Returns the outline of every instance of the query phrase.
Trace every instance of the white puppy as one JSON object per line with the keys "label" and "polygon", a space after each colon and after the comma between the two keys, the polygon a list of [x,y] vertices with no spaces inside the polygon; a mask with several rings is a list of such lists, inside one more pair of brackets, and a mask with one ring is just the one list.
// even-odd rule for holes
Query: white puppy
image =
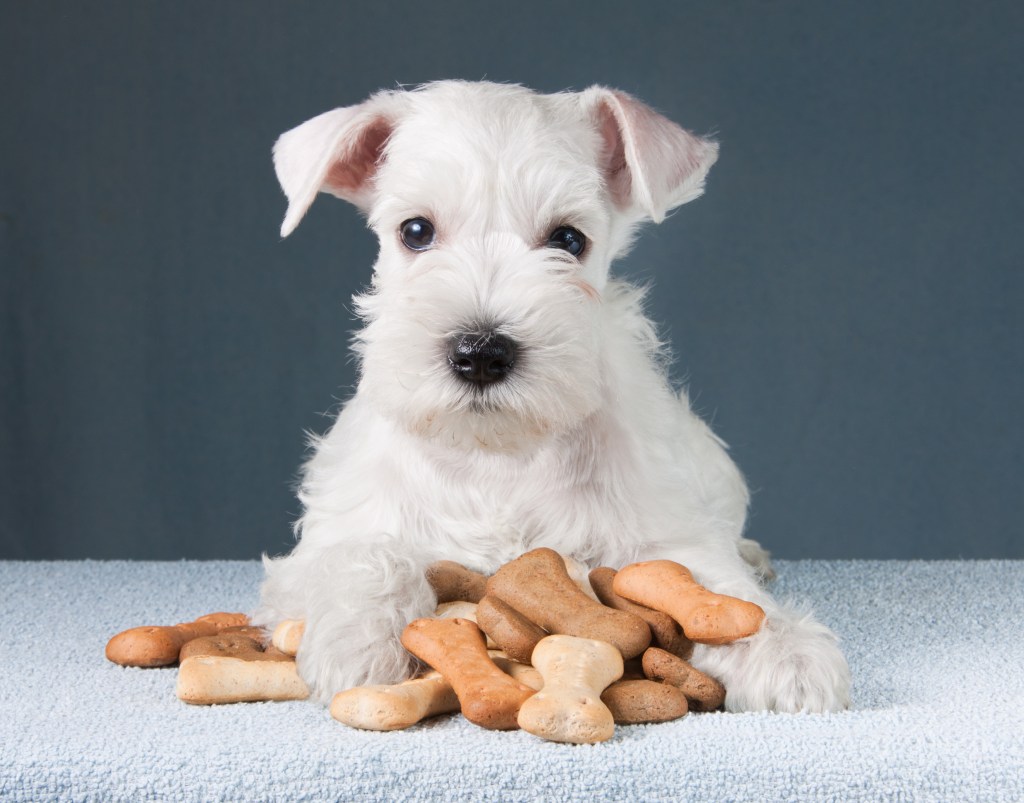
{"label": "white puppy", "polygon": [[580,93],[539,94],[517,86],[447,81],[408,91],[382,91],[360,105],[329,111],[282,135],[274,150],[276,171],[289,201],[281,235],[292,232],[320,191],[348,200],[365,212],[381,243],[371,288],[354,300],[365,327],[354,338],[361,373],[358,389],[305,467],[300,495],[304,508],[292,554],[264,561],[266,572],[256,623],[270,626],[287,617],[307,620],[298,660],[300,673],[321,701],[352,685],[399,681],[413,665],[398,639],[405,624],[436,606],[423,568],[445,558],[486,573],[533,547],[547,546],[594,567],[662,557],[683,563],[710,589],[759,603],[769,617],[759,634],[726,647],[698,647],[692,662],[725,682],[729,710],[827,711],[848,705],[849,671],[832,633],[809,614],[776,603],[758,581],[769,571],[766,552],[742,537],[748,501],[747,487],[721,442],[667,381],[663,346],[642,308],[642,290],[608,276],[611,262],[627,250],[637,227],[700,195],[718,145],[690,134],[627,94],[596,86]]}

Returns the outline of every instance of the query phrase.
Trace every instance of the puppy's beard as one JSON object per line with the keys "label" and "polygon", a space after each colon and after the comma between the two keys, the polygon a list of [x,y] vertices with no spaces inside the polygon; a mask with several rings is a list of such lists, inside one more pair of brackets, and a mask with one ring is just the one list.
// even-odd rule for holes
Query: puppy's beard
{"label": "puppy's beard", "polygon": [[[364,336],[362,374],[359,389],[370,401],[377,412],[417,436],[449,447],[498,451],[521,451],[537,445],[541,441],[576,426],[599,406],[601,397],[600,373],[595,349],[583,339],[540,348],[524,346],[518,355],[515,372],[501,381],[479,387],[456,376],[445,359],[423,352],[421,362],[405,348],[400,359],[389,361],[390,350],[386,339],[377,340],[372,330]],[[430,366],[428,370],[416,371],[417,364]]]}
{"label": "puppy's beard", "polygon": [[435,403],[421,407],[415,404],[406,404],[379,409],[418,437],[449,447],[503,452],[527,450],[549,437],[571,428],[591,413],[597,405],[597,389],[590,393],[582,392],[583,385],[558,389],[553,382],[543,383],[546,387],[532,387],[527,377],[515,376],[496,384],[480,387],[468,384],[458,378],[444,379],[438,382],[434,396]]}
{"label": "puppy's beard", "polygon": [[494,411],[480,412],[469,409],[460,413],[446,412],[428,414],[419,420],[410,422],[409,431],[417,436],[441,446],[463,449],[479,449],[498,452],[521,451],[542,440],[552,431],[550,422],[539,419],[523,419],[511,414]]}

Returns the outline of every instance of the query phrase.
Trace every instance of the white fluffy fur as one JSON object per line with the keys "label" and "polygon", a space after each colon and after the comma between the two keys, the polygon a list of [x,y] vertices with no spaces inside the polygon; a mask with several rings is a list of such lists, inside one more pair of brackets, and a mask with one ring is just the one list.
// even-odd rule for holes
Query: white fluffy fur
{"label": "white fluffy fur", "polygon": [[[359,106],[327,112],[281,137],[274,158],[290,204],[283,232],[295,227],[319,190],[356,202],[381,240],[371,289],[355,301],[365,325],[355,338],[361,373],[358,389],[326,436],[317,440],[303,476],[297,546],[288,556],[265,560],[266,576],[256,622],[269,627],[284,618],[305,618],[307,626],[298,658],[300,672],[322,702],[346,686],[401,680],[413,664],[397,639],[406,623],[433,610],[436,601],[422,571],[433,560],[450,559],[487,573],[532,547],[548,546],[591,567],[666,557],[684,563],[710,589],[758,602],[769,616],[761,633],[730,646],[698,649],[693,662],[725,682],[730,710],[830,711],[848,705],[849,671],[832,633],[809,614],[776,602],[758,580],[770,572],[765,551],[742,537],[748,501],[745,482],[718,439],[667,381],[663,348],[642,308],[643,291],[608,276],[613,259],[626,251],[637,225],[699,195],[718,146],[684,131],[629,96],[596,86],[582,93],[538,94],[517,86],[442,81],[413,91],[382,92]],[[509,378],[480,393],[453,376],[446,360],[446,345],[453,334],[479,324],[493,327],[519,344],[515,369]],[[417,215],[433,220],[439,236],[433,249],[415,254],[403,247],[397,235],[401,222]],[[581,261],[544,246],[549,231],[561,224],[573,225],[589,237]]]}

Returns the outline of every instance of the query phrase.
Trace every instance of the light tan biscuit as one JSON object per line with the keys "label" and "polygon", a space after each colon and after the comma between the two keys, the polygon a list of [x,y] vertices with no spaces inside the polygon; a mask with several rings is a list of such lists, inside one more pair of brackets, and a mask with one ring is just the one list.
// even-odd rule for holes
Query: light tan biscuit
{"label": "light tan biscuit", "polygon": [[298,674],[293,660],[247,660],[225,656],[195,655],[184,660],[179,668],[176,691],[178,698],[187,703],[201,705],[264,701],[302,700],[309,696],[309,690]]}
{"label": "light tan biscuit", "polygon": [[429,717],[459,711],[460,703],[450,683],[439,672],[431,672],[424,676],[393,685],[381,685],[357,687],[340,692],[335,695],[330,706],[330,713],[333,718],[351,727],[369,730],[388,731],[407,728]]}
{"label": "light tan biscuit", "polygon": [[588,596],[595,601],[599,602],[601,601],[596,594],[588,578],[588,568],[584,563],[566,555],[560,555],[566,567],[567,573],[576,585]]}
{"label": "light tan biscuit", "polygon": [[620,652],[609,643],[563,635],[551,635],[542,640],[533,651],[533,664],[543,677],[543,688],[523,704],[517,719],[522,729],[547,740],[580,744],[607,741],[614,733],[614,716],[601,699],[602,692],[623,674],[623,661]]}
{"label": "light tan biscuit", "polygon": [[477,603],[466,601],[452,601],[438,604],[434,613],[434,618],[463,618],[471,621],[476,622]]}
{"label": "light tan biscuit", "polygon": [[305,629],[305,620],[284,620],[277,625],[272,635],[271,641],[276,648],[287,655],[293,656],[297,654]]}
{"label": "light tan biscuit", "polygon": [[536,691],[540,691],[543,686],[543,678],[533,666],[514,660],[501,651],[488,649],[488,654],[497,667],[520,683]]}

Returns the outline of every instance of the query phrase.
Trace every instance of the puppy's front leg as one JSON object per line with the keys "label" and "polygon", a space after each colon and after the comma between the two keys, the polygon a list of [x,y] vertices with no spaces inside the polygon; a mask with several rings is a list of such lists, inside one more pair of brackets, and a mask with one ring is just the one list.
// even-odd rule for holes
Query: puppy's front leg
{"label": "puppy's front leg", "polygon": [[306,627],[296,659],[299,673],[316,698],[326,704],[339,691],[359,685],[394,683],[408,678],[417,662],[400,644],[400,635],[407,624],[418,617],[432,615],[437,598],[424,576],[429,559],[411,552],[407,543],[385,535],[371,539],[336,543],[324,548],[297,551],[268,565],[263,600],[273,600],[279,590],[287,600],[302,600],[301,609],[292,614],[305,619]]}
{"label": "puppy's front leg", "polygon": [[756,603],[764,609],[766,618],[759,632],[752,636],[724,646],[697,645],[691,660],[696,667],[720,680],[727,688],[726,709],[733,711],[771,710],[785,712],[820,712],[841,710],[849,706],[850,675],[847,662],[838,646],[838,639],[828,627],[817,621],[811,613],[777,601],[758,581],[753,569],[740,558],[726,551],[709,561],[707,553],[680,550],[668,557],[687,566],[698,581],[714,592],[733,596]]}

